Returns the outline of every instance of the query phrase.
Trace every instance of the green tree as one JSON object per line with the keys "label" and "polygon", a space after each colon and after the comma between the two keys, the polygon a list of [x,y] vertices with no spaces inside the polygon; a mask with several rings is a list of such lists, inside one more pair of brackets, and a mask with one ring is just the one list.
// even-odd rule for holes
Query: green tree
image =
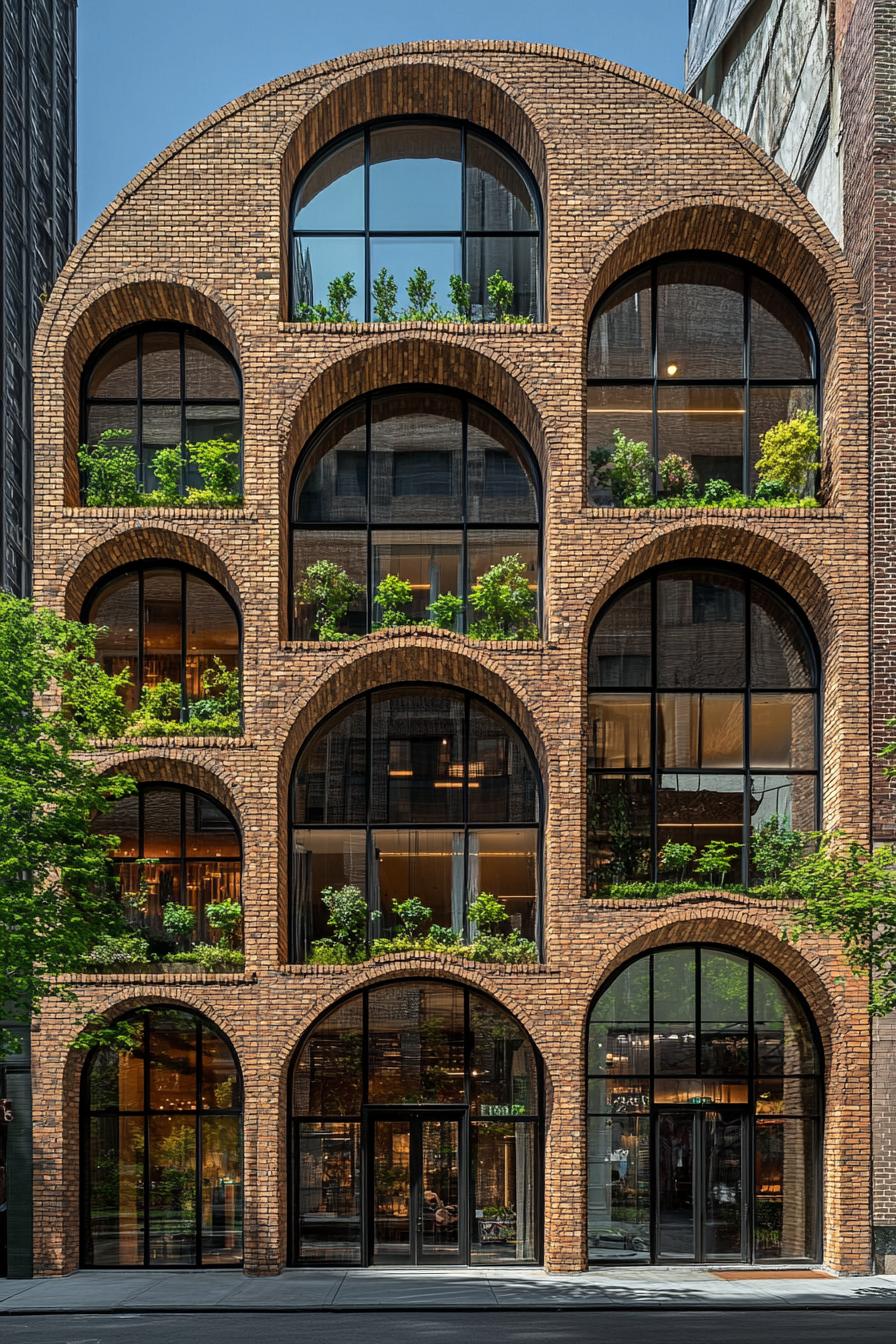
{"label": "green tree", "polygon": [[761,482],[778,481],[794,496],[805,493],[810,473],[820,468],[820,437],[817,415],[811,410],[797,411],[790,420],[778,422],[763,434],[760,441],[761,454],[756,464],[756,474]]}
{"label": "green tree", "polygon": [[707,879],[714,890],[724,887],[726,879],[741,847],[739,844],[716,840],[706,844],[693,866],[696,874]]}
{"label": "green tree", "polygon": [[468,322],[472,320],[472,289],[470,284],[464,281],[461,275],[454,274],[449,277],[449,294],[459,321]]}
{"label": "green tree", "polygon": [[220,901],[207,904],[205,908],[206,919],[210,927],[218,931],[219,936],[217,945],[223,949],[232,949],[236,933],[242,921],[243,913],[241,903],[230,899],[225,899]]}
{"label": "green tree", "polygon": [[410,624],[411,620],[409,613],[413,598],[413,592],[410,582],[395,575],[387,574],[380,581],[374,593],[375,608],[379,608],[379,618],[374,624],[374,629],[382,629]]}
{"label": "green tree", "polygon": [[500,271],[497,271],[487,279],[487,293],[492,306],[495,322],[506,322],[512,314],[514,295],[514,287],[511,281],[505,279]]}
{"label": "green tree", "polygon": [[320,640],[343,640],[350,637],[340,629],[352,603],[364,594],[364,588],[349,577],[347,572],[333,561],[319,560],[308,566],[301,578],[295,593],[297,601],[310,606],[315,610],[311,625]]}
{"label": "green tree", "polygon": [[449,592],[444,594],[440,594],[427,608],[431,615],[431,623],[439,628],[453,630],[457,629],[458,619],[463,609],[463,599]]}
{"label": "green tree", "polygon": [[435,281],[431,279],[424,268],[417,267],[407,281],[408,308],[401,314],[404,320],[429,321],[437,319],[441,316],[435,296]]}
{"label": "green tree", "polygon": [[237,442],[223,437],[186,444],[186,451],[191,464],[195,466],[203,482],[203,488],[191,487],[187,493],[187,503],[193,505],[209,504],[221,507],[237,507],[243,502],[240,490],[240,447]]}
{"label": "green tree", "polygon": [[96,444],[82,444],[78,452],[78,463],[84,478],[83,502],[89,507],[131,507],[141,503],[141,494],[138,482],[138,458],[133,443],[133,431],[121,428],[112,428],[102,431]]}
{"label": "green tree", "polygon": [[806,851],[813,837],[811,833],[793,830],[786,816],[775,814],[760,826],[751,837],[750,848],[753,867],[766,884],[777,883],[785,872],[795,864]]}
{"label": "green tree", "polygon": [[384,266],[372,281],[373,309],[375,318],[382,322],[392,322],[396,320],[397,312],[397,300],[398,288],[394,277]]}
{"label": "green tree", "polygon": [[152,457],[152,470],[157,482],[157,489],[152,492],[151,501],[167,506],[176,506],[184,502],[181,490],[181,477],[183,462],[182,448],[178,445],[159,448]]}
{"label": "green tree", "polygon": [[[109,878],[108,858],[117,838],[93,833],[93,818],[136,787],[129,776],[100,776],[92,763],[92,738],[119,735],[126,716],[119,693],[127,675],[108,676],[95,660],[96,628],[68,621],[23,599],[0,593],[0,948],[0,1003],[11,1018],[25,1022],[38,1013],[45,997],[74,997],[55,977],[82,968],[99,939],[124,933],[121,909]],[[0,1040],[0,1052],[11,1045]]]}
{"label": "green tree", "polygon": [[685,842],[667,841],[663,846],[658,856],[660,870],[674,880],[685,881],[688,868],[697,853],[695,846]]}
{"label": "green tree", "polygon": [[526,566],[517,553],[504,557],[478,578],[470,593],[469,602],[479,618],[468,628],[471,638],[479,640],[538,640],[538,628],[536,622],[536,599],[527,579]]}

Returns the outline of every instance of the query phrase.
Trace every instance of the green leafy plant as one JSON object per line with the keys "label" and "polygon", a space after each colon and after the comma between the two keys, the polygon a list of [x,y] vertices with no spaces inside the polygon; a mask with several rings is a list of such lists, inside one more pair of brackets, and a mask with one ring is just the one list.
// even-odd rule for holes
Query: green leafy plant
{"label": "green leafy plant", "polygon": [[427,943],[430,948],[452,950],[461,946],[461,934],[458,930],[445,926],[433,924],[429,929],[427,935]]}
{"label": "green leafy plant", "polygon": [[[316,940],[312,945],[309,960],[314,964],[339,964],[356,962],[364,959],[367,945],[368,911],[366,898],[357,886],[349,884],[339,888],[327,887],[321,891],[321,900],[328,912],[327,922],[332,935],[326,939]],[[370,918],[379,918],[379,911],[370,912]]]}
{"label": "green leafy plant", "polygon": [[219,936],[215,946],[220,949],[232,949],[237,932],[242,922],[243,913],[241,903],[230,899],[225,899],[220,901],[207,904],[205,908],[205,916],[209,927],[217,931]]}
{"label": "green leafy plant", "polygon": [[138,475],[139,462],[133,443],[133,431],[121,428],[110,428],[101,432],[96,444],[82,444],[78,451],[78,463],[84,479],[83,500],[86,507],[133,507],[141,502]]}
{"label": "green leafy plant", "polygon": [[645,507],[653,502],[652,485],[653,460],[647,443],[628,439],[619,429],[613,431],[614,446],[609,461],[609,485],[613,501],[617,506],[632,507]]}
{"label": "green leafy plant", "polygon": [[702,494],[702,499],[705,504],[715,507],[727,507],[730,499],[738,493],[728,481],[720,478],[714,478],[707,481]]}
{"label": "green leafy plant", "polygon": [[146,685],[142,688],[137,709],[133,711],[128,722],[127,734],[131,737],[150,737],[170,734],[174,725],[180,723],[182,692],[180,684],[168,679],[164,679],[150,686]]}
{"label": "green leafy plant", "polygon": [[468,907],[468,918],[471,924],[475,926],[481,934],[492,934],[497,932],[499,928],[507,922],[508,917],[507,910],[503,903],[491,893],[481,891]]}
{"label": "green leafy plant", "polygon": [[109,933],[101,935],[86,955],[87,965],[98,970],[107,971],[130,968],[148,963],[151,959],[149,946],[145,938],[138,933],[128,932],[116,934]]}
{"label": "green leafy plant", "polygon": [[758,481],[753,497],[756,504],[763,505],[769,504],[790,505],[798,502],[796,498],[783,482],[772,479]]}
{"label": "green leafy plant", "polygon": [[487,278],[487,293],[493,312],[495,322],[507,322],[512,315],[514,296],[514,286],[509,280],[505,279],[499,270]]}
{"label": "green leafy plant", "polygon": [[449,293],[458,321],[463,322],[472,322],[472,289],[470,284],[464,281],[461,275],[455,273],[449,277]]}
{"label": "green leafy plant", "polygon": [[373,308],[375,318],[382,322],[395,322],[397,315],[397,303],[398,287],[393,275],[383,266],[372,282]]}
{"label": "green leafy plant", "polygon": [[363,587],[350,578],[346,571],[332,561],[318,560],[307,567],[296,589],[296,600],[314,608],[312,627],[320,640],[344,640],[351,637],[340,629],[352,603],[364,594]]}
{"label": "green leafy plant", "polygon": [[406,900],[393,904],[393,912],[397,920],[397,930],[398,936],[413,940],[419,936],[423,927],[432,917],[432,910],[416,897],[411,897]]}
{"label": "green leafy plant", "polygon": [[231,439],[216,438],[186,444],[186,452],[190,462],[195,466],[203,482],[203,488],[192,487],[187,491],[186,501],[188,505],[212,504],[221,507],[237,507],[242,504],[242,496],[239,490],[240,480],[240,445]]}
{"label": "green leafy plant", "polygon": [[820,436],[817,415],[812,410],[800,410],[790,420],[778,422],[763,434],[760,441],[761,454],[756,464],[756,474],[760,481],[777,481],[795,496],[805,494],[810,474],[820,468]]}
{"label": "green leafy plant", "polygon": [[674,880],[684,882],[689,866],[697,854],[696,847],[688,843],[667,841],[660,851],[658,856],[660,871],[672,875]]}
{"label": "green leafy plant", "polygon": [[374,622],[374,629],[382,629],[411,624],[409,612],[413,599],[413,592],[410,582],[395,575],[387,574],[380,581],[375,591],[374,598],[375,609],[379,608],[379,619]]}
{"label": "green leafy plant", "polygon": [[697,479],[692,464],[676,453],[669,453],[659,461],[658,471],[661,493],[665,496],[697,500]]}
{"label": "green leafy plant", "polygon": [[166,902],[162,909],[162,923],[165,932],[173,942],[178,942],[191,936],[195,925],[195,916],[191,907],[177,902]]}
{"label": "green leafy plant", "polygon": [[204,670],[201,679],[203,696],[190,702],[188,706],[188,716],[185,731],[201,735],[230,736],[238,735],[241,729],[241,682],[238,668],[230,668],[218,657],[214,655],[211,665]]}
{"label": "green leafy plant", "polygon": [[479,934],[470,949],[470,959],[475,961],[489,963],[517,964],[534,963],[538,961],[538,950],[535,943],[525,938],[515,929],[505,934]]}
{"label": "green leafy plant", "polygon": [[806,851],[813,839],[818,839],[814,835],[798,830],[793,830],[787,818],[776,813],[759,827],[751,837],[750,846],[752,865],[765,883],[770,884],[778,883],[786,871],[792,868]]}
{"label": "green leafy plant", "polygon": [[342,275],[334,277],[328,284],[327,303],[311,304],[302,302],[297,305],[295,316],[297,320],[307,322],[321,322],[348,323],[354,320],[351,315],[351,303],[357,293],[354,272],[347,272]]}
{"label": "green leafy plant", "polygon": [[416,267],[407,282],[408,307],[402,315],[402,320],[423,321],[439,320],[442,316],[435,297],[435,281],[431,279],[424,268]]}
{"label": "green leafy plant", "polygon": [[152,460],[152,470],[157,482],[156,490],[145,496],[143,503],[159,503],[164,506],[176,506],[183,503],[180,483],[183,464],[182,448],[178,445],[159,448],[154,454]]}
{"label": "green leafy plant", "polygon": [[739,844],[718,840],[707,843],[693,865],[695,874],[706,879],[713,890],[723,888],[727,877],[741,847]]}
{"label": "green leafy plant", "polygon": [[470,605],[477,614],[477,620],[470,625],[469,634],[474,640],[538,640],[538,629],[536,621],[536,598],[528,583],[525,564],[517,553],[504,557],[476,580],[469,597]]}
{"label": "green leafy plant", "polygon": [[243,952],[219,944],[197,943],[193,948],[185,952],[176,953],[168,958],[172,962],[198,966],[200,970],[208,972],[244,969],[245,959]]}
{"label": "green leafy plant", "polygon": [[431,623],[439,628],[452,630],[457,629],[459,618],[463,610],[464,603],[462,598],[449,592],[438,596],[427,608],[431,615]]}

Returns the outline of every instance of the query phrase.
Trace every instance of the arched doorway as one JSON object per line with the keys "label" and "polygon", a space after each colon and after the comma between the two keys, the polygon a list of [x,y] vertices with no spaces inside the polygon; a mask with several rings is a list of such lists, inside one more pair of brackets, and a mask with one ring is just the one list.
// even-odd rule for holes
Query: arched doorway
{"label": "arched doorway", "polygon": [[541,1256],[541,1073],[537,1053],[523,1028],[498,1003],[477,991],[446,982],[415,980],[384,984],[356,993],[329,1011],[309,1032],[294,1061],[290,1083],[291,1179],[291,1257],[292,1263],[400,1266],[470,1264],[535,1263]]}
{"label": "arched doorway", "polygon": [[658,949],[627,964],[603,989],[591,1009],[588,1024],[588,1245],[590,1262],[685,1262],[814,1261],[820,1256],[822,1058],[815,1026],[795,990],[759,959],[725,948],[696,945]]}

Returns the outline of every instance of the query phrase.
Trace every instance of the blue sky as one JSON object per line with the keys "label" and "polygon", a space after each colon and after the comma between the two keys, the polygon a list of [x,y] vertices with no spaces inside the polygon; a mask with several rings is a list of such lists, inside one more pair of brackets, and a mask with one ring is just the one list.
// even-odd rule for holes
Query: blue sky
{"label": "blue sky", "polygon": [[225,102],[281,74],[357,49],[418,39],[490,37],[541,42],[579,49],[632,66],[673,84],[681,85],[686,31],[687,0],[486,0],[452,0],[450,6],[430,8],[419,0],[381,0],[375,4],[350,0],[318,6],[297,0],[79,0],[78,48],[79,227],[82,231],[135,173],[170,141]]}

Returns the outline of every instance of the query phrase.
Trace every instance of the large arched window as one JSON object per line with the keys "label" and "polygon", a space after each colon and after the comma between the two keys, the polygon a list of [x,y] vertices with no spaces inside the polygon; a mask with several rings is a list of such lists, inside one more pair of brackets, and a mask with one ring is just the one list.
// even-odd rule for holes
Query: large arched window
{"label": "large arched window", "polygon": [[99,583],[85,602],[83,620],[105,629],[96,642],[96,654],[104,669],[113,674],[127,669],[131,680],[123,695],[128,709],[136,709],[142,689],[168,680],[181,688],[182,717],[187,717],[193,704],[204,697],[203,676],[220,661],[228,670],[240,667],[240,622],[232,600],[217,583],[189,567],[161,562],[146,562],[117,572]]}
{"label": "large arched window", "polygon": [[818,822],[819,696],[818,666],[813,641],[798,611],[779,590],[743,570],[696,564],[659,570],[624,589],[601,613],[592,632],[589,655],[589,752],[588,884],[593,892],[607,883],[652,880],[657,876],[657,856],[667,842],[691,844],[698,853],[715,839],[741,846],[730,880],[749,880],[749,836],[772,817],[782,817],[796,829],[814,830]]}
{"label": "large arched window", "polygon": [[321,1018],[306,1038],[293,1065],[290,1095],[293,1165],[293,1258],[300,1263],[423,1265],[530,1263],[539,1257],[541,1080],[538,1057],[522,1026],[493,999],[454,984],[426,981],[402,981],[379,986],[347,998]]}
{"label": "large arched window", "polygon": [[[472,398],[441,390],[399,389],[362,398],[327,422],[303,455],[294,478],[291,509],[293,590],[308,566],[325,559],[336,563],[364,590],[353,602],[343,623],[345,633],[363,633],[382,616],[373,596],[380,581],[390,573],[410,582],[413,595],[408,621],[429,620],[428,606],[442,593],[466,597],[477,580],[502,557],[517,554],[525,564],[533,597],[533,616],[537,613],[540,566],[540,492],[537,469],[528,448],[507,421]],[[312,638],[314,608],[297,602],[293,609],[294,637]],[[460,614],[457,628],[464,628],[465,616]]]}
{"label": "large arched window", "polygon": [[[240,372],[234,358],[218,341],[195,329],[177,324],[145,324],[114,335],[92,357],[85,370],[82,386],[81,442],[96,444],[105,430],[126,430],[137,453],[140,467],[140,482],[147,493],[159,485],[152,471],[152,459],[157,449],[222,438],[240,444],[242,432],[242,396]],[[194,465],[184,464],[181,491],[204,484]]]}
{"label": "large arched window", "polygon": [[629,964],[602,990],[590,1013],[588,1031],[588,1240],[590,1261],[791,1261],[820,1259],[822,1064],[813,1024],[795,991],[757,959],[711,946],[660,949]]}
{"label": "large arched window", "polygon": [[[624,277],[600,302],[591,323],[588,346],[588,446],[590,453],[613,449],[613,431],[619,429],[628,439],[647,443],[657,464],[669,454],[677,454],[691,464],[701,487],[714,478],[748,494],[755,488],[761,435],[772,426],[802,410],[818,410],[818,345],[809,319],[795,299],[767,275],[732,258],[705,256],[671,256]],[[592,484],[592,501],[602,505],[611,502],[606,489]]]}
{"label": "large arched window", "polygon": [[218,1030],[197,1014],[173,1006],[142,1010],[121,1021],[132,1026],[133,1044],[129,1051],[105,1047],[94,1051],[85,1065],[82,1092],[82,1263],[88,1267],[238,1265],[242,1257],[242,1087],[238,1065],[230,1045]]}
{"label": "large arched window", "polygon": [[460,274],[471,287],[473,321],[490,320],[495,314],[487,293],[487,279],[498,271],[514,285],[513,312],[539,320],[541,313],[541,207],[538,192],[529,172],[511,149],[482,132],[453,122],[408,119],[371,125],[326,147],[303,172],[294,191],[291,209],[291,315],[295,316],[304,304],[326,302],[329,282],[351,272],[358,292],[350,308],[353,320],[374,320],[373,281],[384,268],[396,279],[401,309],[408,279],[418,267],[424,269],[436,285],[435,296],[440,309],[450,309],[449,277]]}
{"label": "large arched window", "polygon": [[232,816],[205,793],[172,784],[139,784],[137,792],[118,800],[111,811],[97,818],[95,830],[118,837],[119,844],[110,855],[123,906],[164,950],[171,945],[162,922],[164,906],[170,902],[190,907],[194,916],[192,940],[214,944],[219,934],[207,925],[206,906],[227,900],[239,903],[241,887],[241,843],[239,830]]}
{"label": "large arched window", "polygon": [[401,686],[364,695],[333,714],[311,737],[297,758],[291,788],[292,866],[291,946],[293,959],[303,959],[314,939],[327,936],[326,911],[319,900],[323,888],[354,885],[366,894],[373,935],[390,933],[395,927],[394,905],[417,895],[433,912],[433,923],[465,931],[467,906],[483,890],[504,902],[513,928],[532,940],[539,936],[540,788],[536,764],[520,733],[497,711],[472,695],[431,686]]}

